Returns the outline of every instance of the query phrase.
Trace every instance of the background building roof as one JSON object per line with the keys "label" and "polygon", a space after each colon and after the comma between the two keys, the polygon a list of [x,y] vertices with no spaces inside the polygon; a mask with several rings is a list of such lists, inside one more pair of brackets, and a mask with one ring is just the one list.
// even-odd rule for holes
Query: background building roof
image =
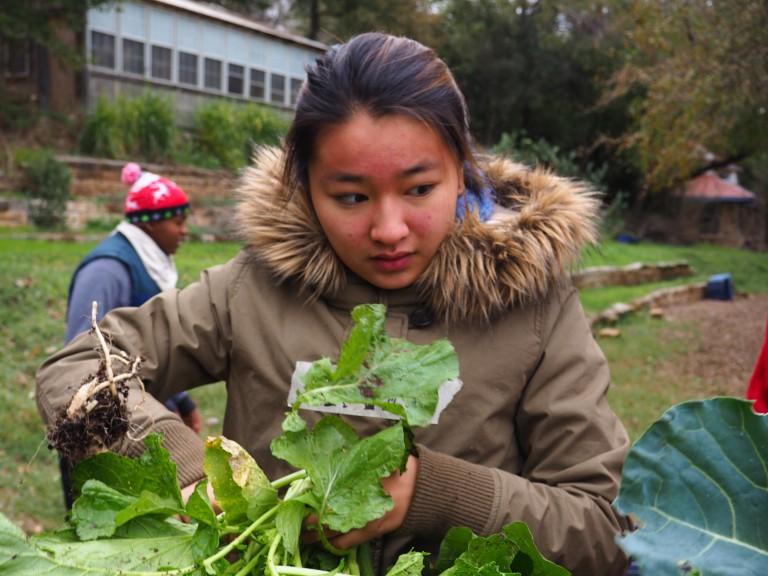
{"label": "background building roof", "polygon": [[736,184],[731,183],[721,178],[714,172],[708,171],[688,182],[683,192],[683,197],[689,199],[701,201],[716,202],[740,202],[749,203],[754,202],[756,198],[755,194]]}
{"label": "background building roof", "polygon": [[190,0],[150,0],[154,3],[172,7],[255,31],[290,42],[313,48],[324,52],[329,47],[321,42],[286,32],[280,31],[241,15],[218,6]]}

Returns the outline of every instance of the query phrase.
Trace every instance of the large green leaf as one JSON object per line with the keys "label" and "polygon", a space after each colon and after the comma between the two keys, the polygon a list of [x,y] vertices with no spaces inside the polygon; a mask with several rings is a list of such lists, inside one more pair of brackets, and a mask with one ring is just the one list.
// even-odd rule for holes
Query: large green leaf
{"label": "large green leaf", "polygon": [[[0,571],[3,575],[14,576],[46,575],[67,576],[101,575],[114,576],[136,572],[154,572],[172,568],[192,567],[195,563],[192,548],[193,527],[161,522],[145,522],[138,528],[125,533],[130,535],[141,534],[137,537],[126,537],[84,542],[78,541],[72,530],[35,537],[29,539],[4,516],[0,513]],[[200,573],[191,569],[190,574]]]}
{"label": "large green leaf", "polygon": [[389,338],[384,329],[386,310],[383,305],[362,305],[355,307],[352,314],[355,324],[343,346],[337,365],[333,367],[328,359],[317,360],[304,376],[304,390],[294,402],[294,410],[302,404],[313,406],[356,404],[380,407],[404,419],[409,426],[426,426],[434,416],[438,404],[440,387],[444,382],[457,378],[459,373],[457,355],[448,340],[438,340],[429,345],[417,345],[403,339]]}
{"label": "large green leaf", "polygon": [[346,532],[354,528],[360,528],[372,520],[377,519],[392,508],[392,500],[383,490],[379,480],[389,475],[403,463],[407,451],[404,430],[400,422],[371,436],[360,439],[353,428],[335,416],[324,416],[313,429],[296,432],[286,432],[272,441],[271,448],[274,455],[299,468],[305,469],[312,481],[311,491],[297,498],[314,508],[322,523],[335,530]]}
{"label": "large green leaf", "polygon": [[683,403],[668,410],[634,445],[625,463],[620,493],[615,505],[622,513],[635,515],[643,527],[618,541],[626,552],[635,558],[643,573],[652,576],[676,576],[697,569],[707,576],[763,576],[768,573],[768,524],[765,517],[768,510],[768,418],[754,414],[750,402],[733,398],[717,398],[709,400]]}
{"label": "large green leaf", "polygon": [[175,463],[171,460],[170,455],[162,446],[162,435],[154,433],[147,436],[144,441],[145,451],[137,458],[128,458],[112,452],[100,453],[78,464],[73,471],[73,483],[78,491],[87,480],[95,479],[124,494],[139,497],[144,492],[150,492],[167,500],[171,500],[181,508],[183,504],[177,480]]}
{"label": "large green leaf", "polygon": [[242,522],[248,519],[253,521],[277,504],[277,490],[272,487],[268,478],[250,454],[237,443],[224,437],[208,437],[205,443],[204,469],[212,485],[218,503],[226,514],[226,521],[231,524]]}
{"label": "large green leaf", "polygon": [[385,576],[421,576],[423,571],[424,565],[425,553],[419,552],[409,552],[399,556],[394,566],[388,570]]}
{"label": "large green leaf", "polygon": [[437,569],[441,576],[495,576],[499,575],[536,576],[569,576],[570,572],[544,558],[536,547],[530,531],[524,522],[514,522],[503,527],[502,532],[485,537],[475,536],[468,528],[460,527],[449,530],[440,546],[440,557],[437,564]]}

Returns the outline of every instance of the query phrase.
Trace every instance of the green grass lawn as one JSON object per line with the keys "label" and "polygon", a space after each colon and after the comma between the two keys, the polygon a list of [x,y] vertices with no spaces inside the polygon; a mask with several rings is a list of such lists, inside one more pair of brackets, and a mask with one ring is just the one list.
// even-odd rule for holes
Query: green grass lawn
{"label": "green grass lawn", "polygon": [[755,252],[711,245],[675,246],[642,243],[636,244],[622,244],[615,242],[610,242],[588,250],[583,255],[580,267],[584,268],[598,266],[624,266],[635,262],[652,263],[678,261],[687,261],[694,271],[694,275],[686,278],[636,286],[612,286],[581,290],[582,305],[590,313],[596,313],[617,302],[628,302],[661,288],[704,281],[713,274],[731,273],[735,289],[739,292],[750,293],[768,293],[768,258],[764,252]]}
{"label": "green grass lawn", "polygon": [[[0,232],[0,423],[0,509],[28,531],[59,526],[64,514],[56,459],[46,446],[43,426],[37,413],[34,397],[34,375],[41,362],[62,344],[65,320],[66,296],[71,275],[78,262],[95,243],[59,242],[15,239],[8,232]],[[672,362],[682,341],[678,334],[664,333],[663,324],[640,317],[627,320],[622,327],[629,337],[600,342],[611,364],[614,384],[609,398],[634,438],[672,404],[700,394],[696,380],[682,380],[669,384],[659,381],[658,371],[667,362]],[[696,270],[696,277],[663,285],[701,280],[714,273],[732,272],[737,290],[749,292],[768,292],[768,258],[763,254],[708,246],[672,247],[653,245],[624,245],[609,243],[584,255],[584,266],[687,259]],[[182,247],[177,258],[181,286],[195,281],[202,269],[226,261],[238,251],[238,245],[190,243]],[[582,295],[586,310],[596,311],[618,300],[628,301],[658,287],[646,285],[624,289],[613,288],[586,290]],[[219,383],[192,391],[206,419],[221,419],[226,396],[223,384]],[[221,425],[214,422],[205,432],[218,434]]]}
{"label": "green grass lawn", "polygon": [[[95,244],[12,239],[7,235],[0,235],[0,365],[0,439],[0,509],[30,531],[38,522],[47,529],[59,525],[64,513],[56,459],[45,443],[43,426],[36,409],[34,397],[34,375],[41,362],[63,344],[67,292],[72,273],[80,260]],[[224,262],[237,252],[238,245],[190,243],[180,249],[177,260],[181,285],[195,281],[203,268]],[[193,392],[193,397],[200,403],[204,418],[221,418],[225,401],[223,384],[217,384]],[[216,433],[220,431],[220,424],[213,424],[205,432]]]}

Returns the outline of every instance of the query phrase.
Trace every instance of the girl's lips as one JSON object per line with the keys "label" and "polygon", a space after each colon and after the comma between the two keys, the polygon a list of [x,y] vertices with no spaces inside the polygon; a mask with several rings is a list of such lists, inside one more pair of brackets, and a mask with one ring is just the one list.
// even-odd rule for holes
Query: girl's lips
{"label": "girl's lips", "polygon": [[376,256],[372,259],[375,266],[380,270],[386,272],[395,272],[407,268],[411,261],[412,257],[412,253],[399,253],[397,254]]}

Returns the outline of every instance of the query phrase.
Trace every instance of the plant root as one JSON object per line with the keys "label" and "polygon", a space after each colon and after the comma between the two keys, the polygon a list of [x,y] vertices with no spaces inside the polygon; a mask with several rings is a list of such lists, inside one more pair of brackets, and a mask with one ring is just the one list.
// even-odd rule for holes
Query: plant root
{"label": "plant root", "polygon": [[138,373],[141,366],[141,357],[133,358],[123,351],[112,348],[99,328],[96,320],[97,303],[93,301],[91,318],[92,332],[97,339],[100,358],[99,366],[95,376],[88,376],[73,396],[68,406],[61,410],[54,423],[48,430],[47,437],[50,447],[58,449],[59,454],[74,464],[97,453],[105,451],[125,437],[129,430],[129,416],[127,402],[131,382],[137,382],[142,392],[144,388]]}

